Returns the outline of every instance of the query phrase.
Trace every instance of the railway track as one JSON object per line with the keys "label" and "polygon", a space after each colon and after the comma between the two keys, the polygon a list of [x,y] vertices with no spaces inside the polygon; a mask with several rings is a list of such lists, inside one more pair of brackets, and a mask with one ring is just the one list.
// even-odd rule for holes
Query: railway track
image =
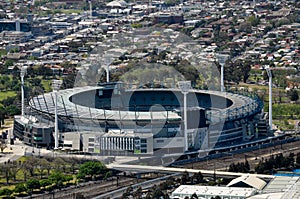
{"label": "railway track", "polygon": [[[157,178],[158,176],[159,175],[155,174],[145,177],[139,179],[132,177],[119,176],[118,183],[116,178],[111,179],[107,181],[93,181],[66,188],[59,190],[55,190],[55,192],[50,192],[43,194],[38,195],[34,195],[30,198],[39,199],[69,199],[75,198],[76,195],[83,195],[86,199],[95,197],[96,196],[104,194],[115,190],[133,185],[137,183],[141,183],[147,181],[147,180]],[[163,176],[165,175],[163,174],[158,174]]]}
{"label": "railway track", "polygon": [[217,170],[224,171],[228,169],[230,164],[234,163],[243,162],[244,162],[246,158],[250,165],[250,168],[253,169],[255,168],[259,161],[265,158],[269,158],[272,155],[280,154],[281,152],[285,156],[290,155],[288,154],[292,152],[296,154],[300,152],[300,141],[297,141],[280,145],[265,148],[251,151],[252,152],[248,152],[237,154],[232,154],[226,153],[229,155],[224,157],[212,159],[194,163],[190,163],[183,165],[181,165],[181,167],[197,169],[213,169]]}

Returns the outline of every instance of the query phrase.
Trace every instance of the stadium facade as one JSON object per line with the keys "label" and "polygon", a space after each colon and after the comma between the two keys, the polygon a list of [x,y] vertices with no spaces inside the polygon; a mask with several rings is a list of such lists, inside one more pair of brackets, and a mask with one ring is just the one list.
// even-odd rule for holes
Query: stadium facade
{"label": "stadium facade", "polygon": [[[183,104],[184,96],[179,88],[130,88],[121,83],[110,83],[92,87],[80,87],[58,91],[58,110],[59,144],[63,149],[81,151],[106,155],[129,155],[133,154],[146,155],[177,154],[209,149],[229,147],[243,143],[255,142],[268,137],[268,125],[264,117],[263,104],[256,95],[245,92],[241,93],[225,92],[190,89],[187,95],[187,136],[184,135],[184,109]],[[53,148],[54,142],[54,127],[55,97],[53,92],[33,97],[29,102],[28,110],[25,116],[16,116],[14,123],[14,135],[29,145]],[[186,142],[188,146],[188,151],[184,151]]]}

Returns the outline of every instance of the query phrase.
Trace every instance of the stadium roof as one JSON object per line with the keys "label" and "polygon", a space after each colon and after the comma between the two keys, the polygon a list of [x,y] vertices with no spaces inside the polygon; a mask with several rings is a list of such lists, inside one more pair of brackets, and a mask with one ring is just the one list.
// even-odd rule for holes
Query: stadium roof
{"label": "stadium roof", "polygon": [[[58,116],[71,117],[83,119],[90,118],[97,120],[114,120],[133,121],[137,120],[142,121],[148,121],[153,119],[158,120],[181,121],[181,116],[176,112],[167,110],[154,112],[133,111],[111,110],[95,108],[84,106],[74,103],[70,100],[74,95],[82,92],[91,91],[104,88],[100,86],[87,86],[83,87],[78,87],[70,89],[61,90],[57,92],[58,100]],[[211,114],[212,115],[211,122],[216,123],[225,118],[231,118],[235,119],[245,117],[246,114],[254,114],[261,110],[261,108],[256,100],[246,96],[231,93],[206,90],[197,90],[191,89],[190,92],[201,93],[211,95],[211,100],[217,107],[219,102],[218,99],[213,97],[214,96],[224,97],[225,98],[232,101],[232,105],[222,110],[212,107]],[[54,114],[55,108],[54,101],[56,95],[52,92],[41,95],[35,97],[30,100],[29,105],[36,110],[48,114]],[[173,88],[173,89],[156,88],[146,89],[137,89],[135,90],[154,91],[161,91],[168,90],[174,92],[180,92],[180,89]]]}

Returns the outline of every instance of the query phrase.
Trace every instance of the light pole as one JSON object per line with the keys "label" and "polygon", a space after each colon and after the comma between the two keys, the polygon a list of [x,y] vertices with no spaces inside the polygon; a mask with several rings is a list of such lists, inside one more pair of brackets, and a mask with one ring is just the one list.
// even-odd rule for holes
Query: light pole
{"label": "light pole", "polygon": [[55,95],[55,136],[54,134],[55,145],[54,149],[58,149],[59,144],[59,140],[58,123],[57,106],[57,92],[59,89],[62,83],[62,80],[52,80],[52,88]]}
{"label": "light pole", "polygon": [[25,114],[24,95],[25,95],[24,92],[24,77],[26,73],[26,68],[24,67],[22,67],[20,72],[21,82],[21,115],[23,118]]}
{"label": "light pole", "polygon": [[191,88],[191,81],[181,81],[177,83],[179,84],[178,85],[181,90],[181,91],[184,96],[184,147],[185,151],[188,151],[188,144],[187,127],[187,95],[189,91]]}
{"label": "light pole", "polygon": [[221,83],[220,81],[221,85],[220,84],[221,89],[220,87],[221,92],[224,92],[224,66],[226,62],[229,57],[229,55],[225,54],[218,54],[220,53],[216,54],[216,57],[218,61],[221,66]]}
{"label": "light pole", "polygon": [[110,71],[109,67],[112,62],[114,58],[113,59],[112,55],[107,54],[105,55],[104,56],[104,63],[106,67],[106,81],[109,82],[110,82]]}
{"label": "light pole", "polygon": [[266,69],[267,74],[269,78],[269,128],[271,132],[272,130],[272,73],[269,67],[264,68]]}

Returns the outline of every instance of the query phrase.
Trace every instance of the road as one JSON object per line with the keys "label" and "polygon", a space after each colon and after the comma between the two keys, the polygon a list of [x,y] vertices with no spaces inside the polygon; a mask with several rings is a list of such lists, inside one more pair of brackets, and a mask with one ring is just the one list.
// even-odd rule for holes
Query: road
{"label": "road", "polygon": [[233,172],[220,171],[208,170],[200,170],[196,169],[180,168],[168,167],[158,166],[154,166],[134,165],[126,165],[124,164],[120,165],[114,164],[110,164],[106,167],[113,169],[115,169],[123,171],[127,171],[144,172],[153,172],[151,171],[159,172],[168,173],[166,172],[175,173],[182,173],[186,171],[190,173],[196,173],[200,172],[205,175],[214,175],[214,173],[219,176],[238,177],[245,175],[254,176],[260,178],[266,178],[271,179],[275,177],[271,175],[257,174],[249,174]]}

